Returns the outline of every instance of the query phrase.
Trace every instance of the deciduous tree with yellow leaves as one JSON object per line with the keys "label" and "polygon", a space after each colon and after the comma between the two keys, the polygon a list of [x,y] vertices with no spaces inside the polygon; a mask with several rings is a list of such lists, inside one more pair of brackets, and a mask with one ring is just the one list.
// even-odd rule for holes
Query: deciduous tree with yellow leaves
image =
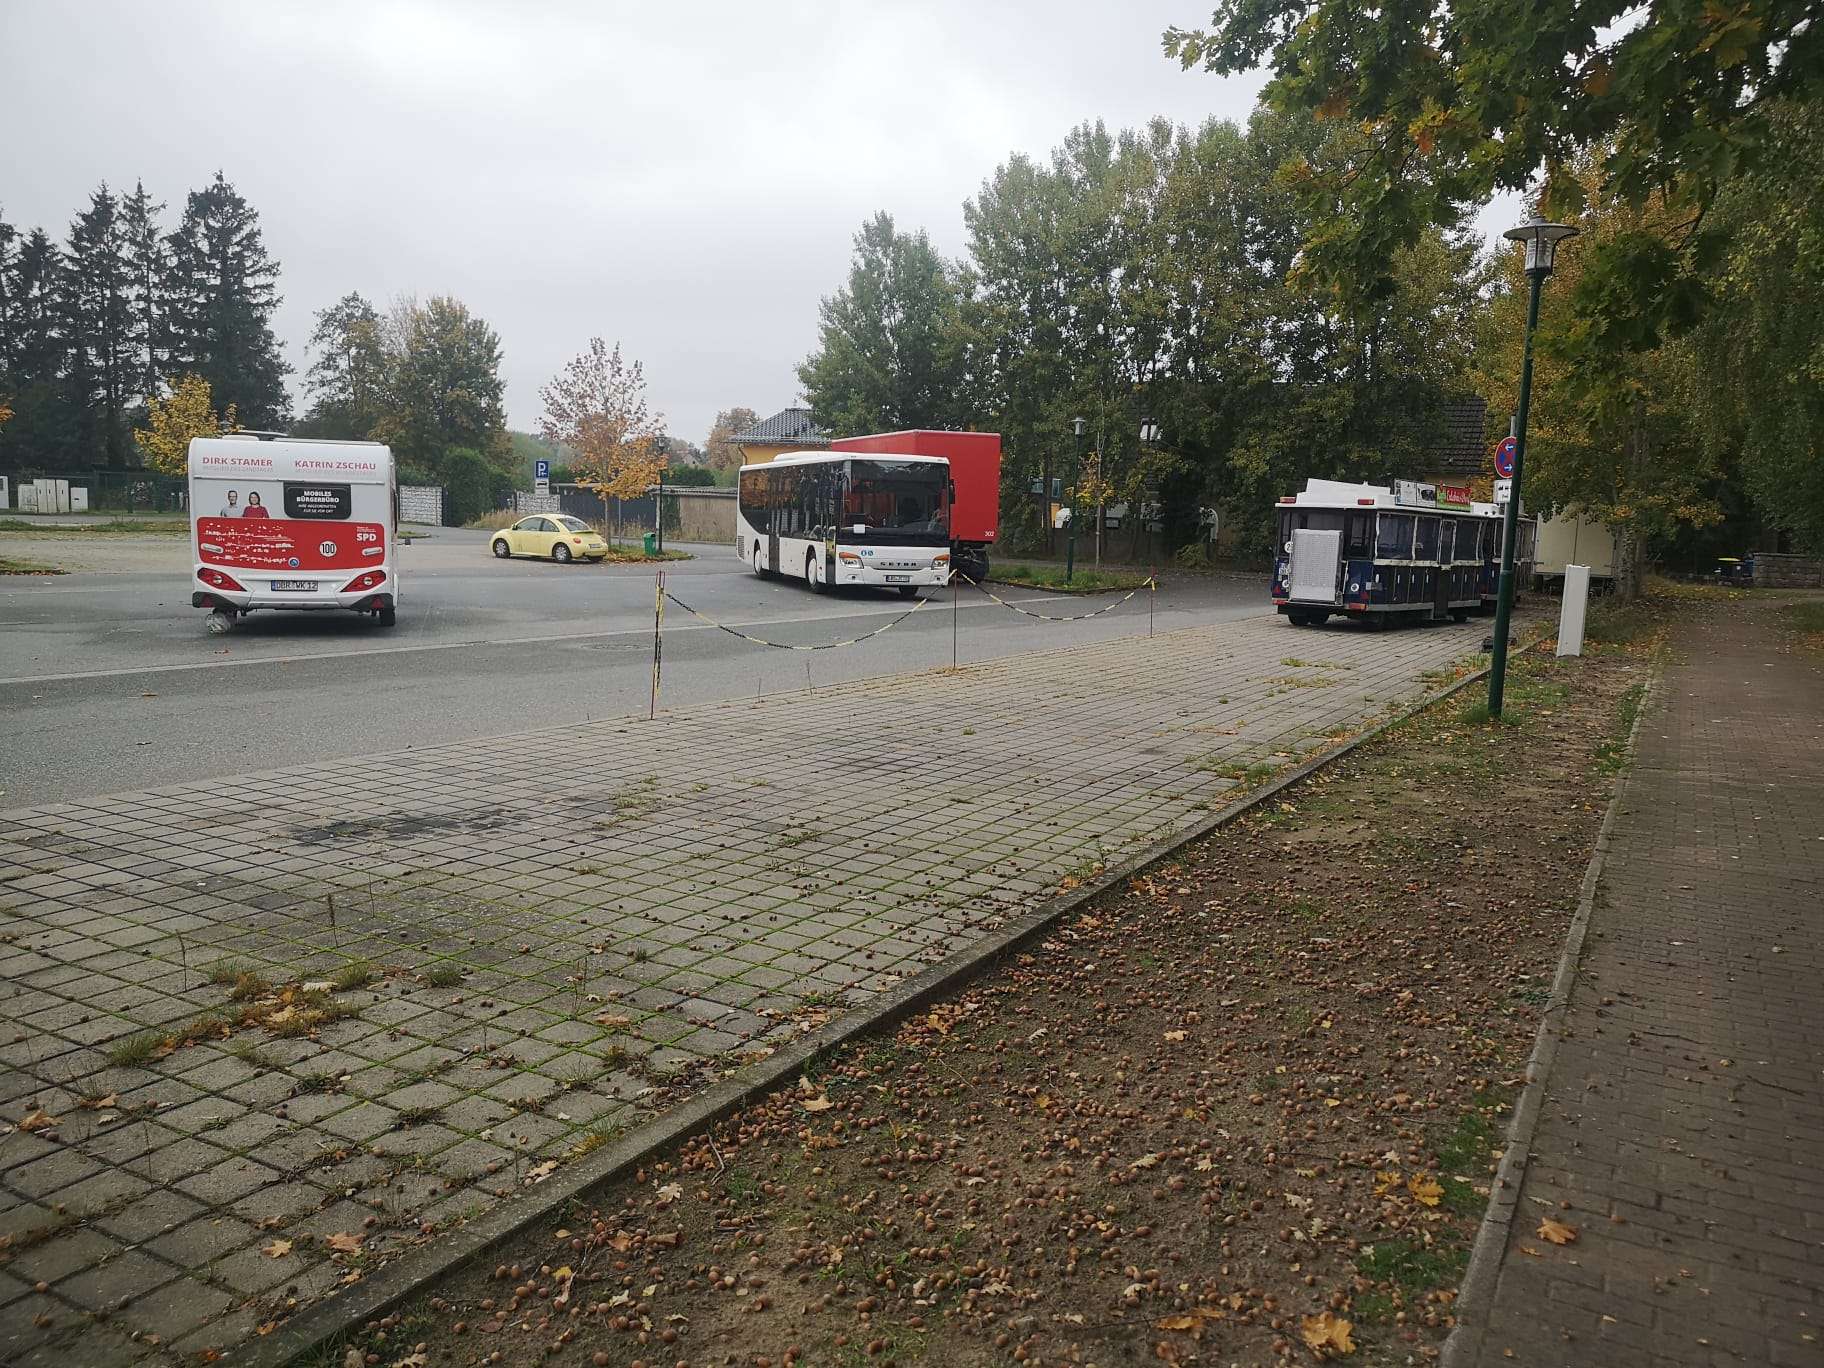
{"label": "deciduous tree with yellow leaves", "polygon": [[152,469],[168,475],[182,475],[186,469],[188,448],[192,438],[212,436],[239,428],[235,407],[232,403],[219,418],[213,407],[211,387],[206,379],[194,374],[186,374],[178,378],[170,394],[150,400],[147,429],[135,429],[134,436]]}
{"label": "deciduous tree with yellow leaves", "polygon": [[545,408],[539,434],[547,441],[565,446],[575,453],[575,467],[581,477],[608,495],[623,498],[637,497],[659,480],[665,464],[661,444],[664,420],[647,405],[642,363],[624,359],[618,342],[611,350],[600,337],[590,339],[590,346],[540,391]]}

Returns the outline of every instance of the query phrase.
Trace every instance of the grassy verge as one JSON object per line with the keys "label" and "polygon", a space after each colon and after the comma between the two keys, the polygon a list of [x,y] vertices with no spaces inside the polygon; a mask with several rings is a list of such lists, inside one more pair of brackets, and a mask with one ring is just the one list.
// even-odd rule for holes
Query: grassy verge
{"label": "grassy verge", "polygon": [[1064,567],[1052,565],[1028,565],[1015,564],[996,567],[989,577],[989,582],[1038,588],[1067,593],[1095,593],[1133,590],[1146,584],[1147,576],[1131,572],[1113,572],[1078,568],[1066,582]]}
{"label": "grassy verge", "polygon": [[[1636,645],[1597,645],[1581,660],[1524,651],[1511,662],[1506,725],[1489,726],[1449,699],[1074,912],[1035,944],[903,1024],[835,1052],[795,1082],[564,1210],[396,1313],[429,1361],[478,1362],[504,1344],[547,1363],[941,1364],[1303,1361],[1310,1354],[1384,1366],[1430,1360],[1443,1338],[1586,860],[1614,780],[1597,759],[1638,702],[1653,653]],[[385,1363],[399,1338],[384,1321],[354,1341]],[[1486,813],[1523,810],[1527,821],[1491,825]]]}
{"label": "grassy verge", "polygon": [[637,545],[610,542],[610,550],[603,563],[613,564],[650,563],[677,561],[695,559],[691,553],[668,549],[648,555]]}
{"label": "grassy verge", "polygon": [[1781,616],[1785,626],[1799,637],[1800,643],[1807,649],[1824,652],[1824,599],[1810,599],[1784,604],[1781,609]]}
{"label": "grassy verge", "polygon": [[183,519],[157,520],[118,519],[107,522],[78,524],[70,523],[40,522],[19,518],[0,519],[0,532],[29,533],[41,537],[74,538],[101,536],[167,536],[175,538],[188,537],[189,522]]}
{"label": "grassy verge", "polygon": [[60,575],[67,572],[59,568],[33,561],[0,556],[0,575]]}

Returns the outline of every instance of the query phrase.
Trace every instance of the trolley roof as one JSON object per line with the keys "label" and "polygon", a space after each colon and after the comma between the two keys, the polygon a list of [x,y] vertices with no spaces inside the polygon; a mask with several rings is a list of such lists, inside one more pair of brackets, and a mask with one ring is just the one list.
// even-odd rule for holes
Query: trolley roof
{"label": "trolley roof", "polygon": [[1311,478],[1302,492],[1280,498],[1279,507],[1335,509],[1373,508],[1406,511],[1433,511],[1472,516],[1496,516],[1497,505],[1467,500],[1467,489],[1406,480],[1396,481],[1392,487],[1378,485]]}

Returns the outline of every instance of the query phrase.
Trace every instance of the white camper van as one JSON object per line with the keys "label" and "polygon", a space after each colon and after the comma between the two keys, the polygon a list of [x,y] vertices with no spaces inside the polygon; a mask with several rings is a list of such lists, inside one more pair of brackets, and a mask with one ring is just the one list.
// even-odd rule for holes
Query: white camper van
{"label": "white camper van", "polygon": [[380,443],[313,440],[255,433],[238,433],[215,438],[194,438],[187,453],[193,558],[192,605],[210,610],[209,630],[227,632],[238,617],[256,609],[295,610],[343,609],[368,614],[381,626],[393,626],[401,588],[396,555],[397,476],[389,448]]}

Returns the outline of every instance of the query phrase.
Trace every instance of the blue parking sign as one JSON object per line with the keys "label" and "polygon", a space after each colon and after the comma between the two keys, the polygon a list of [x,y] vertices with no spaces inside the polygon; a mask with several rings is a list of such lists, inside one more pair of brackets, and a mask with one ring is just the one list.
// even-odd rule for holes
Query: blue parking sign
{"label": "blue parking sign", "polygon": [[550,463],[548,459],[536,459],[535,464],[535,479],[542,481],[548,480],[550,473]]}

